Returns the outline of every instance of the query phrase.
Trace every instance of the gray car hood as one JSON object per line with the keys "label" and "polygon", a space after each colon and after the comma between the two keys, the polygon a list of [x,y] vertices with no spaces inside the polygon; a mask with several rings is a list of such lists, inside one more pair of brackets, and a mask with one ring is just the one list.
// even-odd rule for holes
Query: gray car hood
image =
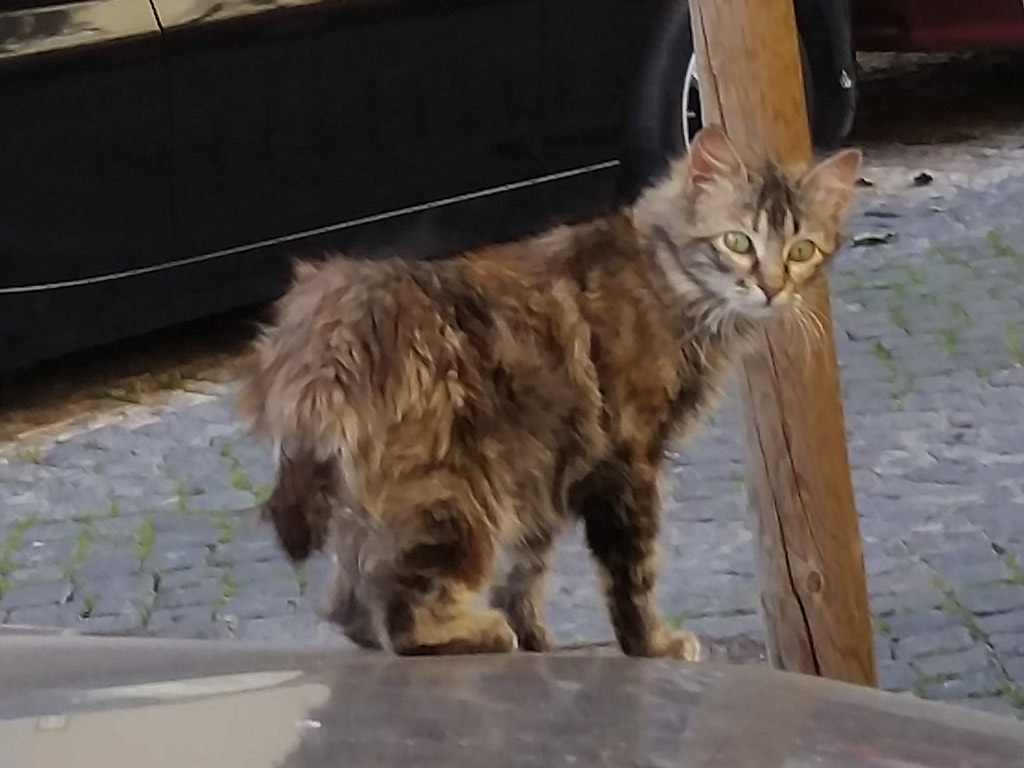
{"label": "gray car hood", "polygon": [[1009,719],[752,666],[693,665],[598,654],[567,654],[417,659],[253,644],[15,633],[0,635],[0,765],[4,768],[118,768],[271,768],[351,768],[623,766],[713,768],[1024,768],[1024,725]]}

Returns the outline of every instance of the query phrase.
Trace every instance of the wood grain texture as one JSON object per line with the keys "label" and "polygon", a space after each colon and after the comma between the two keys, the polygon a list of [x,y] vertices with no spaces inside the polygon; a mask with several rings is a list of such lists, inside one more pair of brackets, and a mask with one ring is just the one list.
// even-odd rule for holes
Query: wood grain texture
{"label": "wood grain texture", "polygon": [[[805,298],[823,324],[823,333],[810,345],[787,327],[773,327],[744,361],[741,388],[747,433],[747,467],[750,502],[755,519],[763,605],[771,660],[777,668],[873,686],[877,680],[861,541],[849,467],[827,283],[823,275]],[[768,158],[781,165],[804,165],[812,156],[792,0],[690,0],[705,121],[720,123],[748,162]]]}

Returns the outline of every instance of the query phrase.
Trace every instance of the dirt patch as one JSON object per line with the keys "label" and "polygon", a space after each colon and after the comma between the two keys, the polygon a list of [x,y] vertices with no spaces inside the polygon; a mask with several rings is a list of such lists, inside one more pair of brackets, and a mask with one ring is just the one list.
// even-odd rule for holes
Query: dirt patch
{"label": "dirt patch", "polygon": [[0,384],[0,444],[72,427],[79,422],[90,421],[104,414],[115,414],[130,407],[159,405],[180,392],[213,392],[235,377],[238,364],[256,328],[261,311],[258,307],[204,319],[116,344],[63,357],[14,374]]}

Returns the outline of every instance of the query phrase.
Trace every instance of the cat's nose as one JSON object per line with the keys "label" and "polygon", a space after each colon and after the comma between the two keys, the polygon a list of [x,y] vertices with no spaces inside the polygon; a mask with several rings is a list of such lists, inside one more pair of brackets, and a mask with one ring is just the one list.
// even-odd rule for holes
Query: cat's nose
{"label": "cat's nose", "polygon": [[774,298],[781,293],[785,285],[781,281],[777,283],[769,282],[762,282],[760,287],[766,298],[766,303],[771,304]]}

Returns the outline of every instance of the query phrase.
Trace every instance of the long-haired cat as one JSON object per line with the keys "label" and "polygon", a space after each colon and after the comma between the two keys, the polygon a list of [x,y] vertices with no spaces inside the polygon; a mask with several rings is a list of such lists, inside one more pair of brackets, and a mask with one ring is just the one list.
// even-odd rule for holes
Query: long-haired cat
{"label": "long-haired cat", "polygon": [[[285,552],[296,561],[325,546],[334,554],[337,569],[330,612],[355,642],[408,655],[548,649],[552,643],[544,621],[544,579],[555,536],[572,521],[581,521],[600,574],[616,636],[625,654],[698,659],[701,647],[692,632],[667,626],[655,605],[656,549],[660,511],[658,483],[665,445],[686,434],[712,406],[721,381],[753,330],[777,314],[801,311],[801,290],[838,248],[860,159],[858,150],[844,150],[808,170],[747,169],[723,131],[711,126],[700,133],[689,152],[631,206],[596,220],[437,262],[362,261],[341,257],[296,266],[294,284],[278,305],[276,322],[258,340],[240,402],[257,429],[277,446],[278,481],[266,507]],[[493,582],[489,608],[477,598]]]}

